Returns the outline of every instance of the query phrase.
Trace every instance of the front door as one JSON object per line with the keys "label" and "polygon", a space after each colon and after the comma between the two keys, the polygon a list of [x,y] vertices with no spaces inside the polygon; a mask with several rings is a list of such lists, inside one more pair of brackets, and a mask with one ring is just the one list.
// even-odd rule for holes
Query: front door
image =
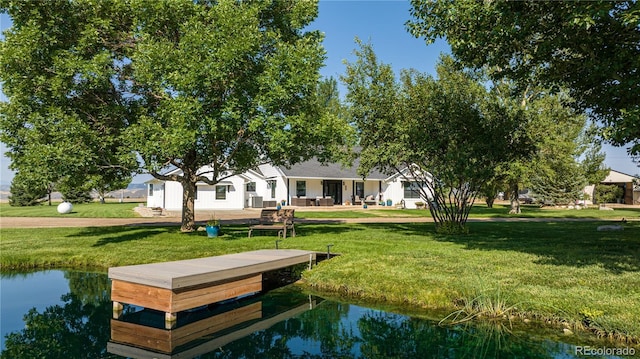
{"label": "front door", "polygon": [[333,200],[334,204],[342,204],[342,181],[328,180],[323,180],[323,195],[325,198],[330,196]]}

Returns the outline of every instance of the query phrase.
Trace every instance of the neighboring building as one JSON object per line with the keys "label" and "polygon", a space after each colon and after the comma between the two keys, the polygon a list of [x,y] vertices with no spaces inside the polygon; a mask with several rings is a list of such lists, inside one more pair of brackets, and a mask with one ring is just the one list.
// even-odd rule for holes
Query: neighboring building
{"label": "neighboring building", "polygon": [[[423,202],[418,193],[415,182],[408,181],[399,174],[390,176],[374,171],[365,180],[356,174],[357,162],[350,168],[344,168],[337,164],[322,165],[314,159],[288,168],[263,165],[254,170],[230,177],[213,186],[203,183],[197,183],[195,209],[236,209],[273,207],[282,202],[295,206],[365,204],[376,205],[380,203],[396,205],[402,204],[407,208],[416,208],[415,202]],[[181,210],[183,192],[181,183],[173,181],[152,180],[145,182],[148,186],[147,207],[160,207],[170,210]],[[168,174],[180,173],[179,169]]]}
{"label": "neighboring building", "polygon": [[[640,204],[640,178],[636,176],[632,176],[615,170],[611,170],[607,176],[600,184],[615,185],[623,189],[624,193],[621,203],[626,204]],[[592,200],[595,198],[595,185],[590,185],[584,188],[584,192],[589,195]]]}

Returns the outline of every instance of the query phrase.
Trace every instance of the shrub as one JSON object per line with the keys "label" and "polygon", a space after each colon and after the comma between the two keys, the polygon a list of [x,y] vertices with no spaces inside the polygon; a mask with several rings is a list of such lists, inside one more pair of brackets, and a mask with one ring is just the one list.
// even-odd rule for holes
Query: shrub
{"label": "shrub", "polygon": [[469,229],[463,224],[456,222],[446,221],[436,225],[436,232],[439,234],[448,235],[469,234]]}
{"label": "shrub", "polygon": [[620,187],[616,185],[610,185],[598,184],[595,188],[595,198],[597,203],[615,203],[616,201],[624,196],[624,190]]}
{"label": "shrub", "polygon": [[36,181],[31,180],[22,175],[19,171],[12,180],[10,188],[9,204],[12,206],[32,206],[39,205],[48,192],[47,185]]}

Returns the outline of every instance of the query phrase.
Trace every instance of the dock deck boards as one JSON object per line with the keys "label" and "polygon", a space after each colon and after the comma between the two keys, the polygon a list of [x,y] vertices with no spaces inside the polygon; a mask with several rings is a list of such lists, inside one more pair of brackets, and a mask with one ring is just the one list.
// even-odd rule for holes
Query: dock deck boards
{"label": "dock deck boards", "polygon": [[282,249],[278,250],[262,250],[195,259],[109,268],[108,276],[112,281],[111,299],[114,303],[114,308],[121,308],[121,302],[163,311],[167,314],[167,321],[175,321],[175,313],[197,307],[262,291],[262,273],[304,263],[314,262],[316,258],[316,252],[291,249]]}
{"label": "dock deck boards", "polygon": [[302,250],[288,249],[280,249],[278,250],[260,250],[219,256],[169,262],[145,264],[110,268],[108,274],[109,278],[112,279],[172,290],[214,282],[219,282],[231,279],[283,268],[296,264],[308,262],[310,254],[315,260],[315,252]]}

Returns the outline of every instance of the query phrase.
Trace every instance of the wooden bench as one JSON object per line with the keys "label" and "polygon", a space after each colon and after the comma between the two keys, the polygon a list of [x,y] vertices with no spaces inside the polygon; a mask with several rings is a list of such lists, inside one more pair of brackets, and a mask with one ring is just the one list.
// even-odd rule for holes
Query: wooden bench
{"label": "wooden bench", "polygon": [[253,230],[273,230],[277,231],[279,237],[287,238],[287,229],[291,231],[293,237],[295,237],[294,216],[295,209],[283,209],[279,210],[273,209],[262,209],[259,220],[259,224],[250,226],[248,234],[250,238]]}

